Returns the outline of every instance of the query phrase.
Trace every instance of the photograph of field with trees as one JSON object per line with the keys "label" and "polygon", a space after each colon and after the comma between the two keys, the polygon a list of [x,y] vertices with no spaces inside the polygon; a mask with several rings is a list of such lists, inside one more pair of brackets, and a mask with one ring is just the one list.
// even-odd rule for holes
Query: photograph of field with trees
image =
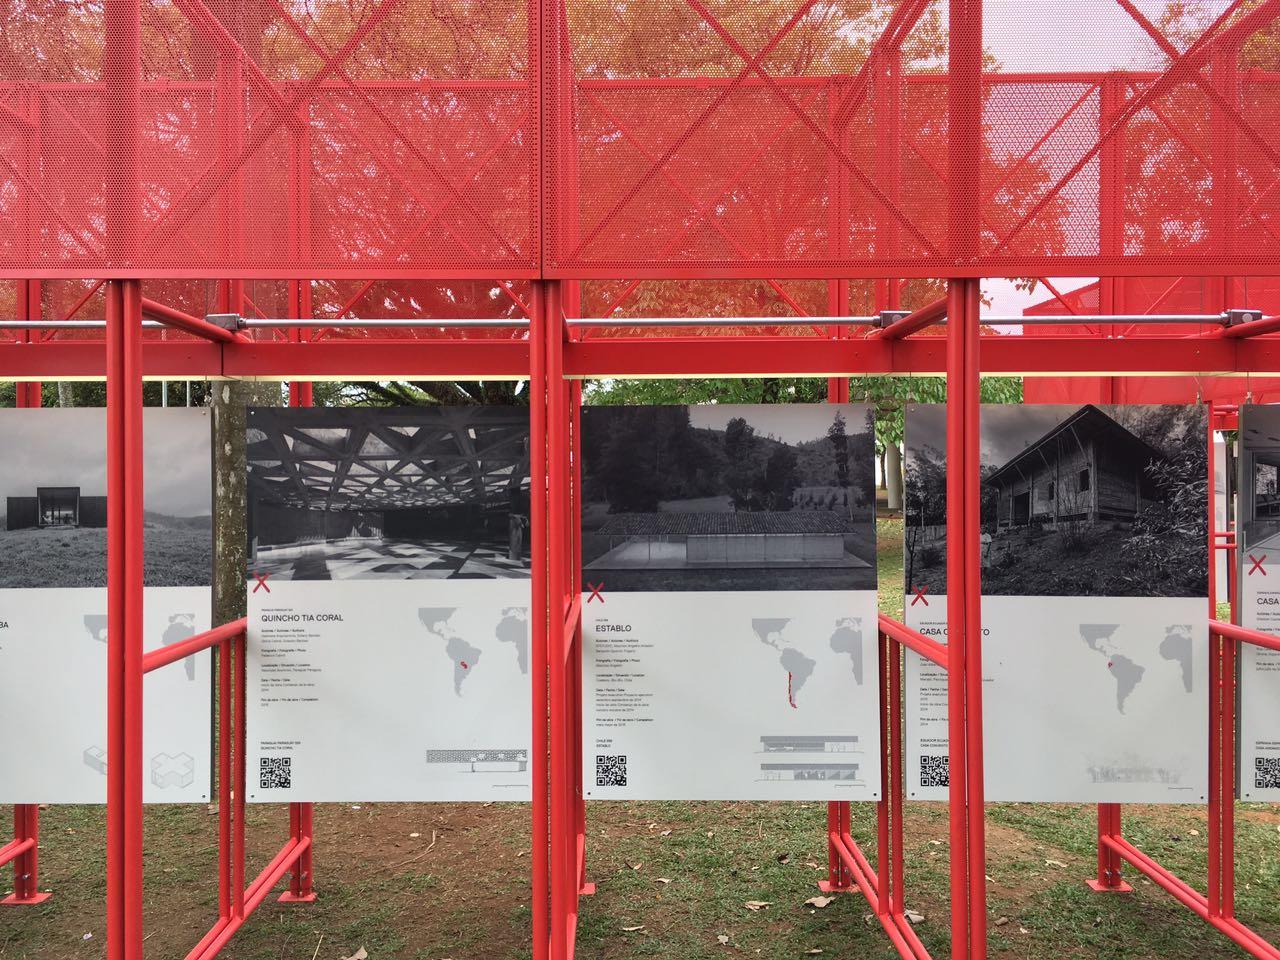
{"label": "photograph of field with trees", "polygon": [[[984,405],[981,412],[982,593],[989,596],[1208,596],[1207,474],[1207,421],[1204,407],[1172,405]],[[909,597],[920,587],[935,595],[946,593],[946,434],[944,406],[909,406],[906,414],[904,578]]]}
{"label": "photograph of field with trees", "polygon": [[588,407],[583,410],[583,579],[615,591],[865,589],[876,588],[874,505],[874,425],[869,407],[860,405],[790,405],[618,406]]}

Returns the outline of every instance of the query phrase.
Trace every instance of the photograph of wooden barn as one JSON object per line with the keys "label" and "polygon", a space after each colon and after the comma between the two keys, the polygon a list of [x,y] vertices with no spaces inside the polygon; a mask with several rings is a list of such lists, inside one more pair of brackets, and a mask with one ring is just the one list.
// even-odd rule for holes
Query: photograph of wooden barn
{"label": "photograph of wooden barn", "polygon": [[1039,523],[1052,527],[1063,522],[1095,522],[1105,520],[1131,520],[1141,512],[1143,504],[1162,498],[1149,467],[1165,460],[1164,455],[1093,405],[1085,405],[986,477],[985,483],[993,489],[997,528],[1002,529]]}
{"label": "photograph of wooden barn", "polygon": [[1280,405],[1264,405],[1246,404],[1240,408],[1239,478],[1237,502],[1238,529],[1242,529],[1241,553],[1245,556],[1249,550],[1264,552],[1270,549],[1280,550]]}
{"label": "photograph of wooden barn", "polygon": [[856,405],[589,407],[583,410],[583,577],[612,591],[700,590],[871,589],[876,585],[873,487],[874,441],[868,408]]}
{"label": "photograph of wooden barn", "polygon": [[524,578],[529,576],[529,421],[527,407],[481,406],[385,408],[253,408],[247,418],[249,577],[270,576],[280,580],[386,579],[481,579]]}
{"label": "photograph of wooden barn", "polygon": [[[86,588],[106,585],[107,465],[104,408],[0,409],[0,588]],[[143,414],[144,576],[146,586],[204,586],[212,581],[212,483],[210,411],[196,408],[148,408]]]}
{"label": "photograph of wooden barn", "polygon": [[[981,412],[982,589],[984,595],[1055,596],[1207,596],[1207,420],[1203,406],[1144,405],[1009,405],[983,405]],[[946,461],[945,408],[939,405],[911,405],[906,412],[904,475],[904,569],[909,597],[920,587],[935,595],[946,591]]]}

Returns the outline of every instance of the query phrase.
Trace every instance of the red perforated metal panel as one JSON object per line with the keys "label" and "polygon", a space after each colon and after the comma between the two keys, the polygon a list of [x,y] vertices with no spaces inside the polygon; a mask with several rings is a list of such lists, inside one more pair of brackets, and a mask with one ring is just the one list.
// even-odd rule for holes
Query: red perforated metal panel
{"label": "red perforated metal panel", "polygon": [[960,36],[942,0],[644,0],[439,0],[33,0],[7,6],[0,44],[0,276],[386,277],[764,277],[1273,273],[1280,271],[1280,0],[990,0]]}
{"label": "red perforated metal panel", "polygon": [[536,68],[530,62],[528,0],[450,0],[429,4],[398,0],[141,0],[140,57],[129,63],[128,21],[113,29],[111,15],[129,8],[119,0],[34,0],[7,6],[0,80],[0,216],[13,226],[0,232],[0,269],[13,275],[191,275],[208,276],[530,274],[536,272]]}

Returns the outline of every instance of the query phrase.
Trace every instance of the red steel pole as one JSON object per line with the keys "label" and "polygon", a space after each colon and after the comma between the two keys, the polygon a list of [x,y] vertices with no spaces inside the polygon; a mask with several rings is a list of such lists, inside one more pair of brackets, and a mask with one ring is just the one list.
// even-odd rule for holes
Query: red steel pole
{"label": "red steel pole", "polygon": [[567,572],[565,534],[568,509],[568,391],[563,377],[564,331],[560,282],[554,280],[548,284],[545,308],[547,411],[548,566],[550,696],[551,747],[550,764],[551,916],[552,960],[567,960],[570,954],[570,932],[578,891],[572,793],[574,777],[570,767],[574,750],[570,744],[568,658],[574,651],[566,649]]}
{"label": "red steel pole", "polygon": [[108,808],[107,837],[108,960],[139,960],[142,956],[142,790],[143,782],[142,699],[143,525],[141,290],[138,280],[110,281],[107,290],[108,613]]}
{"label": "red steel pole", "polygon": [[[0,904],[8,906],[37,904],[49,898],[50,893],[39,893],[38,885],[39,804],[15,804],[13,808],[14,842],[32,841],[32,846],[13,861],[14,886],[12,895],[0,900]],[[39,315],[39,281],[18,281],[18,306],[20,319],[36,319]],[[37,408],[41,406],[40,383],[17,383],[16,404],[18,408]],[[35,315],[31,315],[31,286],[35,286]]]}
{"label": "red steel pole", "polygon": [[[312,803],[290,803],[289,808],[290,838],[299,843],[307,842],[291,869],[290,889],[279,896],[278,903],[310,903],[317,899],[313,884],[314,808]],[[294,280],[289,283],[291,315],[301,318],[310,318],[312,314],[311,282],[307,280]],[[290,407],[311,407],[314,403],[313,385],[311,381],[292,381],[288,383]],[[302,330],[295,330],[292,335],[300,342],[305,334]]]}
{"label": "red steel pole", "polygon": [[963,400],[965,428],[964,443],[965,538],[963,544],[965,621],[966,751],[970,925],[970,956],[976,960],[984,960],[987,952],[987,941],[984,775],[983,676],[981,614],[981,543],[980,442],[980,379],[979,375],[980,285],[977,279],[962,280],[964,292],[963,334],[965,362]]}
{"label": "red steel pole", "polygon": [[967,741],[965,715],[967,615],[964,552],[963,547],[967,537],[967,512],[964,508],[966,491],[965,394],[968,385],[965,373],[965,282],[952,280],[948,287],[948,316],[956,319],[947,326],[947,385],[946,438],[948,471],[946,476],[947,498],[946,535],[951,561],[947,566],[948,624],[948,745],[952,959],[969,957],[968,836],[966,765]]}
{"label": "red steel pole", "polygon": [[531,730],[532,847],[531,862],[533,960],[548,960],[550,949],[550,852],[548,788],[549,784],[548,751],[548,672],[552,616],[547,590],[548,550],[546,415],[546,280],[532,283],[531,303],[529,404],[530,410],[530,478],[531,679],[532,693]]}

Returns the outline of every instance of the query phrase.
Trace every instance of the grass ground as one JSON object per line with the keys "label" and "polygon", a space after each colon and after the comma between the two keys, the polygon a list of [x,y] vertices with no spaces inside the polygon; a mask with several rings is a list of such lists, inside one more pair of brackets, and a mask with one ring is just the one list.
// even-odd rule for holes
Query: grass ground
{"label": "grass ground", "polygon": [[[0,554],[22,558],[21,563],[5,564],[0,576],[0,588],[31,587],[105,587],[107,553],[106,528],[46,528],[0,531]],[[144,528],[145,546],[145,578],[147,586],[175,586],[208,583],[211,569],[211,517],[189,520],[148,515]]]}
{"label": "grass ground", "polygon": [[[825,808],[820,804],[714,803],[597,803],[589,806],[589,871],[600,890],[583,901],[577,954],[585,960],[702,960],[712,958],[887,960],[895,956],[859,895],[842,896],[822,909],[804,905],[825,872]],[[522,960],[529,956],[528,809],[517,805],[321,805],[316,813],[318,903],[301,907],[266,903],[222,955],[229,960],[343,960],[364,946],[371,960]],[[1094,870],[1095,809],[1087,806],[1004,804],[988,808],[988,866],[992,956],[1001,960],[1055,960],[1062,957],[1116,960],[1199,960],[1246,956],[1139,876],[1132,895],[1094,895],[1082,883]],[[103,810],[89,807],[55,807],[43,813],[42,881],[56,896],[36,908],[0,909],[0,960],[86,960],[103,957]],[[182,957],[212,920],[217,818],[203,807],[148,808],[146,824],[146,955],[152,960]],[[936,957],[947,956],[947,827],[945,806],[907,804],[908,906],[925,916],[916,928]],[[1261,805],[1239,806],[1238,913],[1266,936],[1280,943],[1280,809]],[[1204,889],[1207,831],[1203,808],[1126,808],[1125,830],[1134,843]],[[881,603],[886,612],[901,611],[901,525],[880,521]],[[256,872],[282,840],[287,817],[280,807],[254,807],[248,824]],[[856,805],[853,831],[869,848],[875,813],[869,805]],[[748,900],[769,904],[752,912]]]}

